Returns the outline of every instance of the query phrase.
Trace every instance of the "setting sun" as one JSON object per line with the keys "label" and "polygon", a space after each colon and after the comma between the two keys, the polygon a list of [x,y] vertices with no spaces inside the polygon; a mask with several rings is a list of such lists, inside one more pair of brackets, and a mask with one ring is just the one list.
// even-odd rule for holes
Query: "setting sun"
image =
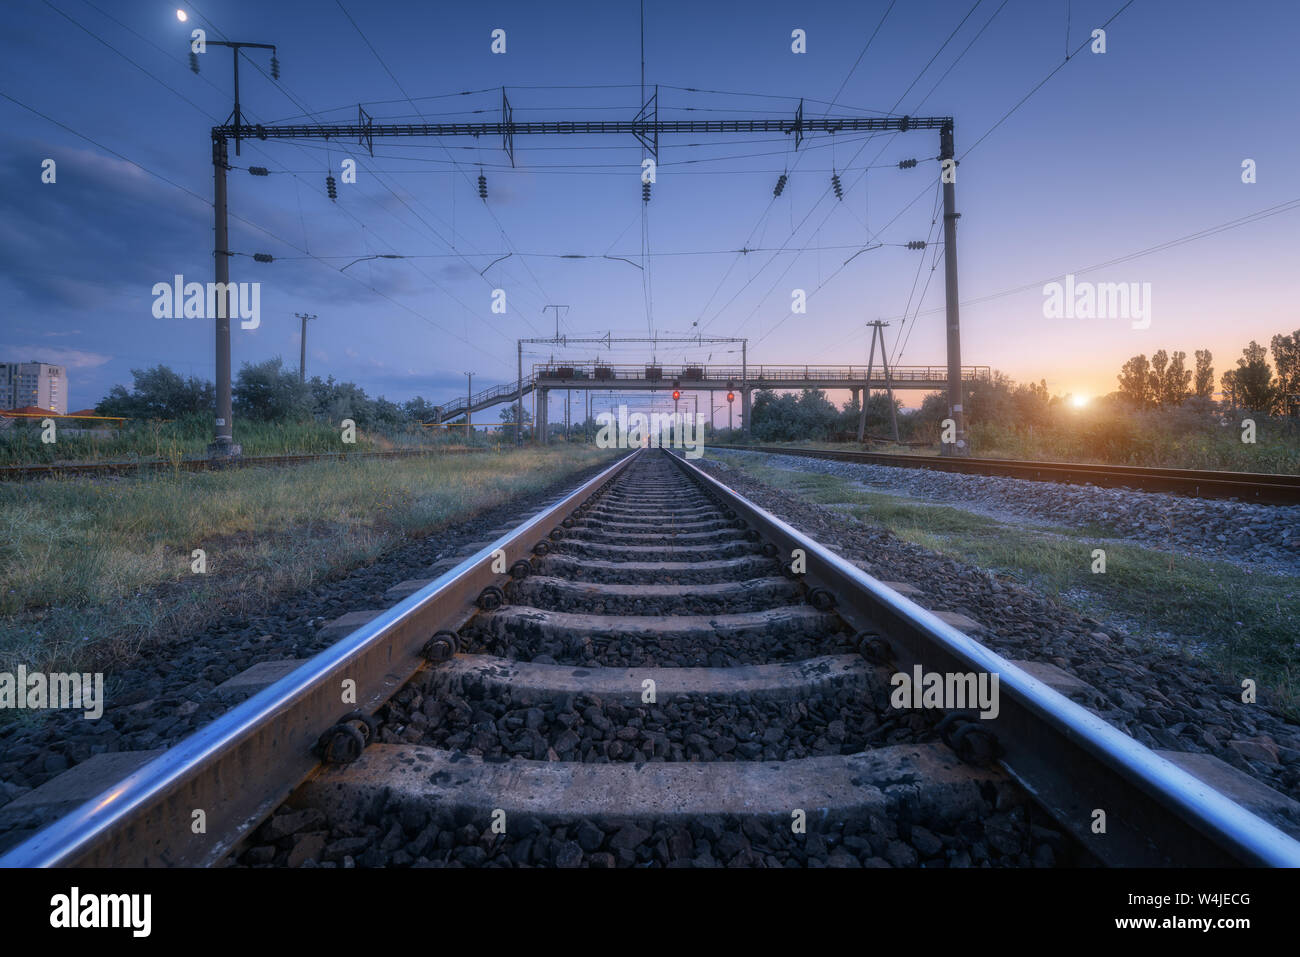
{"label": "setting sun", "polygon": [[1085,395],[1074,395],[1071,399],[1071,404],[1074,408],[1079,409],[1086,407],[1090,399]]}

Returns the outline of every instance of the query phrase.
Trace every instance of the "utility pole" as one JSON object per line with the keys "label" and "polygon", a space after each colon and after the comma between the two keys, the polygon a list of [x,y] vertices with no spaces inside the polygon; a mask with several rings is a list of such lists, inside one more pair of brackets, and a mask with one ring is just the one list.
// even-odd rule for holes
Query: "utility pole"
{"label": "utility pole", "polygon": [[742,343],[742,367],[741,388],[742,410],[742,425],[745,439],[750,438],[750,419],[751,403],[750,394],[747,382],[747,338]]}
{"label": "utility pole", "polygon": [[523,442],[523,389],[522,366],[522,340],[517,340],[517,384],[518,388],[516,404],[516,445],[521,446]]}
{"label": "utility pole", "polygon": [[468,441],[472,428],[472,415],[471,411],[472,397],[472,372],[466,372],[467,380],[467,395],[466,418],[466,440]]}
{"label": "utility pole", "polygon": [[877,340],[879,340],[885,377],[887,394],[890,407],[894,438],[896,445],[900,441],[893,395],[891,374],[889,370],[887,350],[883,330],[889,323],[878,320],[866,324],[872,328],[872,338],[860,412],[857,439],[860,444],[864,441],[867,407],[870,396],[870,383],[874,362],[874,354]]}
{"label": "utility pole", "polygon": [[952,124],[948,124],[940,130],[941,147],[939,156],[943,180],[945,284],[947,336],[948,392],[950,414],[955,426],[955,443],[941,443],[941,455],[970,455],[964,419],[958,293],[956,222],[960,215],[955,209],[955,180],[956,164]]}
{"label": "utility pole", "polygon": [[306,332],[308,320],[314,320],[318,318],[316,315],[311,315],[300,313],[294,313],[301,321],[300,365],[300,383],[305,383]]}
{"label": "utility pole", "polygon": [[556,325],[555,338],[556,343],[560,343],[560,334],[559,330],[560,316],[559,309],[564,308],[566,311],[565,315],[567,316],[567,311],[570,307],[566,304],[549,304],[544,306],[543,313],[548,309],[554,309]]}
{"label": "utility pole", "polygon": [[215,320],[216,409],[214,441],[208,446],[208,453],[212,458],[238,457],[242,450],[233,443],[233,412],[231,374],[231,349],[229,303],[229,270],[227,189],[228,145],[225,136],[213,136],[215,243],[215,268],[217,288],[228,290],[218,305],[218,314]]}
{"label": "utility pole", "polygon": [[[216,413],[214,427],[214,440],[207,449],[210,456],[216,458],[237,458],[243,450],[233,442],[233,411],[231,377],[230,305],[229,277],[228,202],[227,192],[228,144],[226,135],[214,128],[212,134],[212,158],[214,169],[214,194],[215,270],[217,287],[225,291],[219,299],[215,325]],[[273,78],[279,79],[279,68],[275,46],[271,44],[208,40],[207,45],[229,47],[232,51],[234,74],[234,104],[226,126],[234,125],[236,152],[239,156],[241,139],[239,131],[244,124],[239,98],[238,57],[242,47],[268,49],[272,51],[271,67]]]}

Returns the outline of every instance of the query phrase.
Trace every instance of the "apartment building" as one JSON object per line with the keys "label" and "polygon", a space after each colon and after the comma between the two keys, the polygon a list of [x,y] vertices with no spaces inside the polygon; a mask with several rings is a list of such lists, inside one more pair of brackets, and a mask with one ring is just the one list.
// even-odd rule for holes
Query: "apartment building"
{"label": "apartment building", "polygon": [[35,361],[25,363],[13,362],[0,362],[0,408],[11,409],[26,406],[36,406],[66,415],[68,395],[66,374],[63,367]]}

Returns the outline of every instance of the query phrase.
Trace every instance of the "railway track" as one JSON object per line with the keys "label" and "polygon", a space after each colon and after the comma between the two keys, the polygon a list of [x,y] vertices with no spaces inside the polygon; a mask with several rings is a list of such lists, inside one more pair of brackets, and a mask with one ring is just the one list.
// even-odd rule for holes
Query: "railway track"
{"label": "railway track", "polygon": [[278,467],[330,460],[338,461],[374,458],[401,458],[437,454],[460,454],[486,450],[482,448],[453,446],[430,449],[410,449],[364,452],[336,453],[310,453],[267,456],[252,456],[229,459],[185,459],[176,461],[105,462],[53,465],[0,466],[0,481],[16,481],[57,478],[91,477],[125,475],[173,470],[195,472],[248,467]]}
{"label": "railway track", "polygon": [[1210,499],[1236,499],[1257,504],[1282,505],[1300,505],[1300,475],[1214,471],[1025,461],[997,459],[914,455],[742,445],[719,446],[719,449],[799,456],[847,462],[908,468],[918,468],[990,476],[1002,476],[1035,481],[1128,488]]}
{"label": "railway track", "polygon": [[[555,503],[0,858],[0,865],[214,865],[235,853],[241,863],[667,866],[714,863],[741,866],[967,864],[1300,865],[1300,845],[1280,829],[1121,732],[676,456],[646,449],[627,456]],[[897,701],[897,675],[972,676],[967,688],[994,691],[965,702]]]}

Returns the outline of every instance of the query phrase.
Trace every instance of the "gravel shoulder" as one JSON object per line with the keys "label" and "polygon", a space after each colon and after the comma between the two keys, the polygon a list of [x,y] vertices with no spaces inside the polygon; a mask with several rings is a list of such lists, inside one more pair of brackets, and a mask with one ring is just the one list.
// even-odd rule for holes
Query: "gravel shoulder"
{"label": "gravel shoulder", "polygon": [[516,524],[608,465],[604,463],[552,483],[545,491],[524,495],[427,536],[410,539],[370,563],[269,604],[257,614],[227,618],[201,631],[141,652],[134,663],[105,676],[103,717],[87,721],[80,711],[20,712],[0,724],[0,848],[13,842],[5,836],[33,824],[4,815],[4,805],[94,755],[107,752],[140,751],[169,747],[232,707],[214,692],[219,684],[260,662],[309,658],[336,640],[321,636],[322,626],[348,612],[391,605],[384,592],[401,581],[423,577],[430,565],[486,539],[491,531]]}
{"label": "gravel shoulder", "polygon": [[[897,537],[887,529],[859,521],[838,509],[810,503],[789,487],[776,488],[753,479],[744,469],[708,458],[696,464],[818,541],[832,546],[880,580],[909,582],[922,591],[913,599],[928,609],[962,613],[985,626],[977,638],[1006,658],[1051,663],[1095,687],[1105,701],[1093,711],[1151,748],[1209,753],[1289,796],[1300,797],[1300,726],[1266,700],[1244,704],[1238,677],[1172,648],[1153,646],[1018,581]],[[791,457],[772,457],[790,462],[794,471],[817,471],[824,463]]]}
{"label": "gravel shoulder", "polygon": [[1042,523],[1102,533],[1112,541],[1121,541],[1208,558],[1227,560],[1245,567],[1288,574],[1300,574],[1300,507],[1255,505],[1248,503],[1190,498],[1163,493],[1039,482],[996,476],[982,476],[824,460],[774,454],[727,451],[727,455],[752,457],[778,468],[848,478],[869,489],[932,503],[946,503],[1008,523]]}

